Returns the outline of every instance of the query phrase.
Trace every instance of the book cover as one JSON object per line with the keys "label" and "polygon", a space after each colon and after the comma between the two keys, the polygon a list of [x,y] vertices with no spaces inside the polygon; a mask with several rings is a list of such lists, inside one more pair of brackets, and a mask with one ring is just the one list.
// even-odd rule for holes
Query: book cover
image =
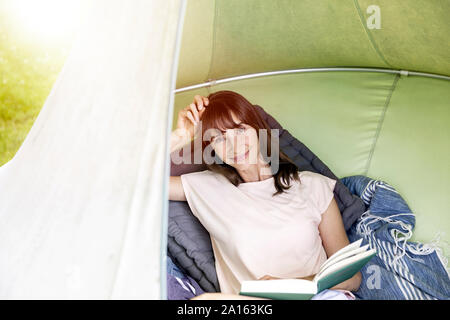
{"label": "book cover", "polygon": [[376,253],[375,249],[368,250],[368,245],[361,247],[362,239],[361,239],[341,249],[324,262],[316,275],[312,281],[301,279],[284,279],[264,280],[242,281],[240,294],[250,296],[273,299],[288,300],[306,300],[311,299],[314,295],[332,287],[354,276]]}

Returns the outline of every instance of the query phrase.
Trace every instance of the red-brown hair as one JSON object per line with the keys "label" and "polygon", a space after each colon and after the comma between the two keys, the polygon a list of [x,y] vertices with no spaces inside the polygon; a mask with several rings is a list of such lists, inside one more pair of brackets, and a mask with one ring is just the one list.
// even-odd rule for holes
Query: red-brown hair
{"label": "red-brown hair", "polygon": [[[272,140],[271,129],[261,116],[254,105],[249,102],[248,100],[238,93],[233,91],[224,90],[213,93],[208,96],[209,103],[201,118],[202,126],[202,137],[206,136],[205,133],[208,129],[231,129],[239,126],[233,120],[232,113],[243,122],[255,129],[261,146],[261,141],[259,133],[259,129],[265,129],[267,133],[267,143],[263,145],[267,148],[267,157],[272,160]],[[285,190],[290,188],[290,181],[292,177],[297,180],[300,180],[298,173],[299,169],[291,159],[283,152],[279,148],[279,144],[277,144],[279,158],[277,159],[279,163],[278,170],[274,175],[275,186],[277,191],[274,195],[281,193]],[[245,181],[240,176],[235,168],[225,163],[218,163],[214,162],[213,164],[206,164],[207,169],[220,173],[236,186]],[[202,141],[202,154],[210,142],[211,141]],[[211,154],[215,156],[214,150]],[[285,184],[280,181],[283,180]]]}

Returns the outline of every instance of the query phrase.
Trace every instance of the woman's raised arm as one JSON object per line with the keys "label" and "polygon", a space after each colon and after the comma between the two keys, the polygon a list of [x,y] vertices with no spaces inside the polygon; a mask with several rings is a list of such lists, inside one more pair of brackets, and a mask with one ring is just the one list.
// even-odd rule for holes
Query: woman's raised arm
{"label": "woman's raised arm", "polygon": [[178,116],[177,123],[177,127],[172,133],[170,139],[170,153],[178,150],[193,139],[197,131],[198,125],[207,105],[209,104],[208,98],[198,95],[194,96],[194,102],[183,109],[179,111]]}
{"label": "woman's raised arm", "polygon": [[[182,110],[178,113],[177,126],[176,130],[173,131],[170,138],[170,153],[171,153],[179,149],[191,141],[195,134],[197,126],[206,107],[209,103],[208,98],[198,95],[194,95],[194,102]],[[171,176],[169,182],[169,200],[182,201],[186,201],[186,199],[180,176]]]}
{"label": "woman's raised arm", "polygon": [[169,185],[169,200],[180,201],[187,201],[182,184],[180,176],[170,176]]}

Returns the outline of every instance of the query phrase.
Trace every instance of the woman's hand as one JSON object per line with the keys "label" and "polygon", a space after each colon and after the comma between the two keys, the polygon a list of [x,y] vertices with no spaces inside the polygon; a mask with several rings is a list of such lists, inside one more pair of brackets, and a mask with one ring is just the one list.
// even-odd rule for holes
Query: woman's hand
{"label": "woman's hand", "polygon": [[264,275],[264,276],[259,278],[258,280],[268,280],[283,279],[281,278],[275,277],[268,275]]}
{"label": "woman's hand", "polygon": [[202,294],[197,296],[190,299],[191,300],[269,300],[265,298],[254,297],[242,295],[229,294],[221,293],[204,293]]}
{"label": "woman's hand", "polygon": [[187,134],[190,139],[194,138],[195,130],[205,110],[205,108],[209,103],[208,98],[199,95],[195,95],[193,103],[192,103],[183,109],[179,111],[178,115],[177,126],[177,131],[182,132]]}
{"label": "woman's hand", "polygon": [[[282,279],[284,278],[280,278],[268,275],[264,275],[264,276],[258,279],[259,280],[271,280],[278,279]],[[312,281],[314,279],[315,275],[315,274],[312,275],[304,277],[299,277],[294,279],[299,279],[308,280]]]}
{"label": "woman's hand", "polygon": [[300,279],[312,281],[314,278],[316,274],[314,274],[309,276],[303,277],[299,277],[295,279]]}

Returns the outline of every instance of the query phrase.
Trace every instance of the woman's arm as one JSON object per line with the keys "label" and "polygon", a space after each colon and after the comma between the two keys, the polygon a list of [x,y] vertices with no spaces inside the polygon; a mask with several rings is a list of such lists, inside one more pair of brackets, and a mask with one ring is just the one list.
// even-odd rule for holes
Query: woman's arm
{"label": "woman's arm", "polygon": [[209,103],[208,98],[198,95],[194,95],[194,102],[189,105],[183,109],[179,111],[177,121],[177,128],[172,133],[170,139],[170,153],[179,149],[185,145],[192,140],[197,132],[197,127],[206,108]]}
{"label": "woman's arm", "polygon": [[227,294],[218,292],[216,293],[204,293],[198,296],[192,298],[189,300],[271,300],[269,299],[256,297],[241,295],[231,294]]}
{"label": "woman's arm", "polygon": [[[182,201],[186,201],[186,199],[180,176],[170,176],[169,185],[169,200]],[[172,132],[170,142],[170,154],[174,151],[178,150],[190,141],[189,133],[185,130],[179,128]]]}
{"label": "woman's arm", "polygon": [[[328,257],[329,257],[336,252],[350,243],[345,231],[340,211],[334,197],[327,209],[322,215],[322,219],[319,225],[319,230],[322,241],[322,243]],[[358,290],[361,282],[362,276],[360,272],[358,272],[351,278],[335,286],[330,289],[342,289],[352,291]]]}
{"label": "woman's arm", "polygon": [[[179,111],[177,122],[177,129],[171,133],[170,142],[170,153],[174,152],[190,142],[195,135],[197,126],[209,102],[208,98],[197,95],[193,97],[195,101],[185,108]],[[186,199],[180,176],[171,176],[169,182],[169,200],[182,201],[186,201]]]}
{"label": "woman's arm", "polygon": [[181,177],[179,176],[170,176],[169,185],[169,200],[180,201],[187,201],[182,184]]}
{"label": "woman's arm", "polygon": [[171,153],[180,149],[191,141],[190,133],[186,130],[182,128],[177,128],[176,130],[172,131],[170,139],[170,153]]}

